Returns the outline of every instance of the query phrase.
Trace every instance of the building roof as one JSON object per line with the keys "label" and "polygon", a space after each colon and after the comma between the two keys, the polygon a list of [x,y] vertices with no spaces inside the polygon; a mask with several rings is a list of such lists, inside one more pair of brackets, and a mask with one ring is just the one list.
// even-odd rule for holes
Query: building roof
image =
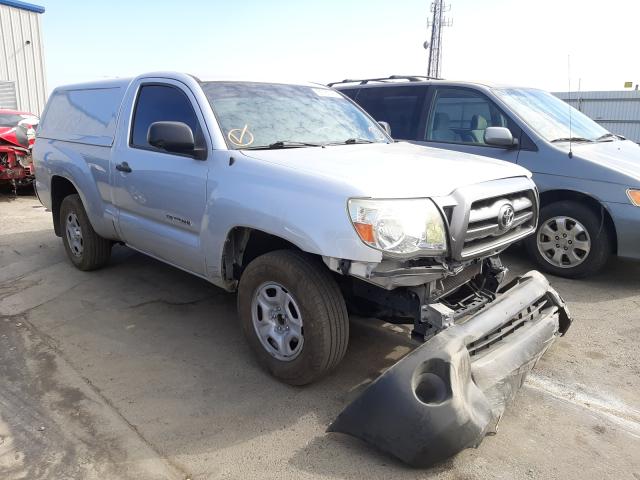
{"label": "building roof", "polygon": [[16,8],[41,14],[45,12],[45,8],[41,6],[24,2],[17,0],[0,0],[0,5],[4,5]]}

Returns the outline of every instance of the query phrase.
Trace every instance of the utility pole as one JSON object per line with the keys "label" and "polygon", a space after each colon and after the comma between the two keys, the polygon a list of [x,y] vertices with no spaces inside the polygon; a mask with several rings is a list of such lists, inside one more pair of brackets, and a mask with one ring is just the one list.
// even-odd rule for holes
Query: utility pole
{"label": "utility pole", "polygon": [[450,10],[450,5],[445,5],[443,0],[434,0],[431,4],[430,10],[432,15],[431,19],[427,20],[427,28],[431,28],[431,33],[430,40],[424,42],[424,48],[428,50],[428,68],[427,77],[440,78],[442,58],[442,27],[452,26],[452,19],[447,19],[444,15],[445,12]]}

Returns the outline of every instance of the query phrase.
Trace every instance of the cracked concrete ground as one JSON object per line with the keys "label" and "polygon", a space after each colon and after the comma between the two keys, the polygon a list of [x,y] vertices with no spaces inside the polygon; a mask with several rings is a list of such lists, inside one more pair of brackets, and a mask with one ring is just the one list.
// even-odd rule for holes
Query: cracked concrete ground
{"label": "cracked concrete ground", "polygon": [[[586,281],[551,280],[568,302],[576,320],[570,332],[549,350],[502,419],[498,435],[486,438],[478,449],[467,450],[442,465],[426,470],[411,469],[347,436],[324,433],[327,425],[368,381],[409,351],[412,346],[389,327],[354,318],[349,350],[337,373],[306,388],[292,388],[272,380],[255,362],[243,340],[235,315],[235,298],[197,278],[122,247],[115,247],[111,264],[101,271],[86,273],[75,270],[67,260],[60,240],[52,232],[50,216],[32,196],[12,200],[0,193],[0,479],[124,478],[147,479],[261,478],[296,479],[378,478],[473,479],[487,478],[640,479],[640,264],[614,260],[604,273]],[[532,268],[519,251],[506,254],[506,260],[518,274]]]}

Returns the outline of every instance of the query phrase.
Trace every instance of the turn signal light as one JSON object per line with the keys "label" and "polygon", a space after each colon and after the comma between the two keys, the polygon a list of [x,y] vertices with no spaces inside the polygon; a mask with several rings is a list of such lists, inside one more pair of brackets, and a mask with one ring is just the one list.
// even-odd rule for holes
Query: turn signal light
{"label": "turn signal light", "polygon": [[354,225],[357,232],[362,240],[367,243],[375,243],[373,231],[373,225],[369,224],[354,222]]}
{"label": "turn signal light", "polygon": [[640,190],[635,190],[629,189],[628,191],[627,189],[627,194],[631,202],[636,206],[640,206]]}

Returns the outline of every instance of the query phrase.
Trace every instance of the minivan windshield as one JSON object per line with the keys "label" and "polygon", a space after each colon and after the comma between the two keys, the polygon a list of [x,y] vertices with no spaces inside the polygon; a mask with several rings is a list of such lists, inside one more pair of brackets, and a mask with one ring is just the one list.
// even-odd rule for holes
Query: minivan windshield
{"label": "minivan windshield", "polygon": [[548,92],[536,89],[512,88],[497,88],[492,91],[503,101],[524,121],[539,134],[551,142],[570,141],[591,141],[610,140],[614,137],[605,129],[585,115],[560,99]]}
{"label": "minivan windshield", "polygon": [[249,82],[216,82],[202,82],[202,88],[210,103],[223,132],[228,146],[233,149],[257,149],[290,148],[327,145],[390,142],[377,123],[373,121],[356,106],[336,91],[320,86],[316,87],[296,85]]}

